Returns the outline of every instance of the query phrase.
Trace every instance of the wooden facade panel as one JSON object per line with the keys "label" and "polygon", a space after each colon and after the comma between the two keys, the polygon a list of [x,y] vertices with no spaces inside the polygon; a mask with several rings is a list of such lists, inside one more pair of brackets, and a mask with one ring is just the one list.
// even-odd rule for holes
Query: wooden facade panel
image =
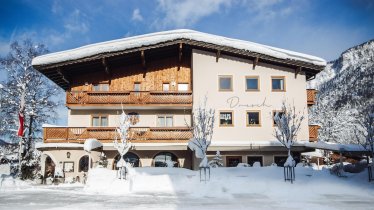
{"label": "wooden facade panel", "polygon": [[72,91],[92,91],[92,84],[107,83],[109,84],[109,91],[130,91],[134,90],[134,83],[140,83],[141,91],[162,91],[163,83],[170,83],[170,90],[177,91],[177,83],[188,83],[191,89],[191,63],[190,59],[183,59],[180,63],[178,60],[178,56],[155,60],[146,60],[146,68],[143,67],[140,61],[137,65],[123,66],[109,66],[111,77],[104,70],[73,76],[71,88]]}

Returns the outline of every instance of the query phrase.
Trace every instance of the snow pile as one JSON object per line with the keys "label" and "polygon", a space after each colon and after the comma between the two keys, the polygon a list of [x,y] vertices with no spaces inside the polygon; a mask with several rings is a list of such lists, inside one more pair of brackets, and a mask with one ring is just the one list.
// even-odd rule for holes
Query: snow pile
{"label": "snow pile", "polygon": [[121,51],[136,48],[177,40],[183,39],[202,42],[209,43],[221,46],[230,47],[251,52],[258,53],[281,59],[290,60],[301,61],[314,64],[314,65],[325,66],[326,62],[324,59],[309,55],[259,44],[247,41],[233,39],[186,29],[182,29],[178,30],[174,30],[148,34],[109,41],[100,43],[93,44],[70,50],[39,56],[33,59],[32,65],[43,65],[52,64],[80,59],[90,57],[95,55]]}
{"label": "snow pile", "polygon": [[284,182],[283,177],[283,167],[263,167],[259,168],[247,167],[239,167],[235,168],[211,168],[211,180],[205,183],[200,181],[199,172],[181,168],[135,168],[133,174],[126,180],[121,180],[116,177],[116,171],[100,168],[93,169],[89,172],[87,184],[85,188],[86,192],[91,193],[115,195],[144,194],[154,194],[187,195],[193,197],[220,197],[225,198],[241,194],[262,194],[270,197],[283,198],[287,199],[289,195],[293,194],[293,199],[301,199],[304,197],[317,197],[323,194],[346,192],[361,194],[374,195],[374,190],[373,185],[367,183],[367,171],[356,174],[352,174],[346,173],[347,177],[343,179],[333,175],[326,169],[316,171],[311,168],[303,167],[299,167],[295,168],[296,176],[296,181],[292,184]]}
{"label": "snow pile", "polygon": [[84,149],[86,152],[90,152],[95,149],[98,148],[103,147],[102,143],[100,142],[96,139],[87,139],[86,141],[85,139],[84,145]]}
{"label": "snow pile", "polygon": [[31,183],[17,179],[13,178],[12,176],[0,175],[0,191],[10,189],[19,189],[25,187],[27,187],[31,185]]}

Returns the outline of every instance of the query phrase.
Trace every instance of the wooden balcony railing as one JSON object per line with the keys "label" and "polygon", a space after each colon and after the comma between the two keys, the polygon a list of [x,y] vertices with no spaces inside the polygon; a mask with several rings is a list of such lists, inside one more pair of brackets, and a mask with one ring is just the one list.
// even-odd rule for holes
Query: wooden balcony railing
{"label": "wooden balcony railing", "polygon": [[318,139],[318,129],[321,127],[317,125],[309,125],[309,141],[312,142],[317,141]]}
{"label": "wooden balcony railing", "polygon": [[313,89],[307,89],[307,105],[310,106],[315,104],[316,102],[316,98],[317,90]]}
{"label": "wooden balcony railing", "polygon": [[121,91],[68,91],[66,95],[66,105],[101,105],[108,104],[149,105],[184,105],[192,106],[192,91],[181,91],[179,92],[171,91]]}
{"label": "wooden balcony railing", "polygon": [[[117,132],[115,127],[44,127],[44,143],[84,143],[85,140],[89,138],[94,138],[104,143],[112,143],[116,137],[119,141],[119,136]],[[131,127],[130,130],[129,140],[132,142],[187,142],[192,136],[191,130],[187,127]]]}

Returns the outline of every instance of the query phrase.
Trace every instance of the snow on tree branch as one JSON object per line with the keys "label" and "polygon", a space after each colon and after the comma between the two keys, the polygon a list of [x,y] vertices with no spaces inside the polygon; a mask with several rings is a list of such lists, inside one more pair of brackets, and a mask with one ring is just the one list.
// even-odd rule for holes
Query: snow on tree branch
{"label": "snow on tree branch", "polygon": [[188,146],[191,150],[195,152],[196,157],[202,159],[201,164],[200,162],[200,167],[208,167],[208,162],[206,154],[208,148],[211,143],[211,139],[213,135],[214,124],[215,120],[215,110],[210,108],[206,107],[207,98],[206,97],[202,105],[201,105],[192,112],[193,125],[192,126],[193,138],[189,140]]}
{"label": "snow on tree branch", "polygon": [[359,117],[355,126],[354,133],[355,139],[357,140],[358,144],[362,145],[365,149],[371,153],[372,157],[374,157],[374,105],[371,105],[361,113],[362,117]]}
{"label": "snow on tree branch", "polygon": [[114,147],[119,153],[121,157],[118,163],[117,162],[117,167],[126,167],[127,164],[123,158],[124,155],[128,152],[131,147],[131,142],[127,141],[131,138],[129,130],[131,126],[131,118],[125,113],[123,109],[122,108],[122,113],[120,116],[119,128],[116,129],[121,141],[119,144],[117,137],[117,135],[114,141]]}
{"label": "snow on tree branch", "polygon": [[281,112],[277,112],[274,118],[277,127],[274,130],[274,135],[279,142],[288,150],[288,157],[286,162],[284,166],[294,166],[295,164],[293,159],[291,155],[291,149],[297,139],[297,135],[300,130],[302,123],[304,119],[304,112],[297,112],[295,106],[287,105],[284,101],[282,104]]}

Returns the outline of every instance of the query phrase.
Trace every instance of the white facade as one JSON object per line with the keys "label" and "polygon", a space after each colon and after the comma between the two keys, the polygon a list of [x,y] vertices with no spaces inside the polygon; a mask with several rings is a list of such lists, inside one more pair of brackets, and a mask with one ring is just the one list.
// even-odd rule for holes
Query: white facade
{"label": "white facade", "polygon": [[[229,56],[222,56],[216,63],[216,54],[198,50],[193,50],[192,66],[193,72],[193,94],[194,108],[196,108],[206,95],[208,99],[207,106],[216,110],[216,121],[212,143],[224,142],[228,145],[233,142],[273,141],[277,141],[274,136],[273,111],[280,110],[283,100],[288,104],[294,104],[297,111],[303,112],[305,118],[303,122],[299,133],[297,139],[301,141],[308,141],[309,137],[306,84],[306,76],[302,73],[295,78],[295,70],[268,64],[260,63],[253,69],[253,65],[252,61]],[[219,125],[219,111],[233,111],[233,126],[225,127]],[[246,111],[260,111],[260,126],[248,127],[246,121]],[[223,75],[232,76],[232,91],[219,91],[218,77]],[[271,80],[273,76],[280,76],[285,78],[285,92],[276,92],[272,91]],[[257,76],[259,83],[259,91],[246,91],[245,84],[245,80],[246,76]]]}

